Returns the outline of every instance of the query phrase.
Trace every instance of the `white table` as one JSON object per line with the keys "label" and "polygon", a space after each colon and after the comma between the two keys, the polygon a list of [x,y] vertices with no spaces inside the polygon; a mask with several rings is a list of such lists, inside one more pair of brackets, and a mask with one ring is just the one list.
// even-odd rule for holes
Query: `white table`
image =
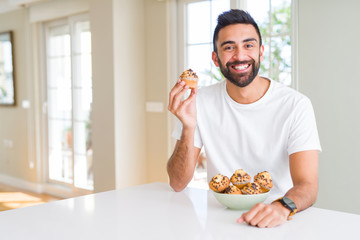
{"label": "white table", "polygon": [[301,240],[338,239],[360,239],[358,232],[360,228],[360,215],[351,214],[321,209],[312,207],[295,215],[293,219],[278,227],[267,229],[262,229],[244,224],[237,224],[236,220],[243,212],[227,209],[218,203],[210,191],[188,188],[182,192],[176,193],[165,183],[152,183],[144,185],[113,191],[106,192],[68,199],[20,209],[0,212],[0,239],[7,240],[52,240],[79,239],[83,240],[116,239],[179,239],[183,240],[194,239],[204,240],[217,239],[259,239],[263,240],[274,239],[297,239]]}

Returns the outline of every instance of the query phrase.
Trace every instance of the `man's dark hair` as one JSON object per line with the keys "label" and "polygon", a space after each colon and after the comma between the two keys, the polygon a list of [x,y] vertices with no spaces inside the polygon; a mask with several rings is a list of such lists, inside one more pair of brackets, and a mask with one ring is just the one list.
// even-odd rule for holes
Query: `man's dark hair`
{"label": "man's dark hair", "polygon": [[220,30],[225,27],[232,24],[251,24],[255,29],[259,37],[260,42],[259,42],[261,47],[262,43],[262,39],[261,36],[260,31],[256,22],[255,21],[248,12],[242,10],[236,9],[232,9],[219,15],[217,20],[218,22],[216,27],[214,31],[213,42],[213,47],[215,52],[217,53],[217,50],[216,43],[218,39],[218,35]]}

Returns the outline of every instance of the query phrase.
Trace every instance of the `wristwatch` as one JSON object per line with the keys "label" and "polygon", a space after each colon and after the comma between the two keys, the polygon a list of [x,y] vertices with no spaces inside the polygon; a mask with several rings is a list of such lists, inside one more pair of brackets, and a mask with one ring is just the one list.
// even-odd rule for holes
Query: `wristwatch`
{"label": "wristwatch", "polygon": [[290,213],[287,220],[291,220],[292,219],[291,217],[297,212],[297,208],[294,202],[290,199],[286,197],[282,197],[278,199],[273,202],[279,202],[285,207],[290,210]]}

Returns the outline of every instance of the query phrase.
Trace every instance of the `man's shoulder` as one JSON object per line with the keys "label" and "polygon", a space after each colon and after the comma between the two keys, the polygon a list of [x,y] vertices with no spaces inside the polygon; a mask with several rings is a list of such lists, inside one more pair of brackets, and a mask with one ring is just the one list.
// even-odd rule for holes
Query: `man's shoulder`
{"label": "man's shoulder", "polygon": [[210,96],[214,96],[221,93],[222,90],[224,86],[224,81],[221,81],[214,84],[206,86],[199,88],[198,95],[202,97],[204,96],[208,97]]}
{"label": "man's shoulder", "polygon": [[273,88],[273,94],[278,98],[280,98],[286,101],[287,102],[292,102],[294,103],[304,101],[310,101],[308,97],[304,94],[293,88],[282,83],[272,80]]}

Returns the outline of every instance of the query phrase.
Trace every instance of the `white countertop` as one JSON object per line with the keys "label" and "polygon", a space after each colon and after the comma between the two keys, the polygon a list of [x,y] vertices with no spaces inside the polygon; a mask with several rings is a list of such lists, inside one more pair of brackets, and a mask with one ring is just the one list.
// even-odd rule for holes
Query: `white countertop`
{"label": "white countertop", "polygon": [[346,213],[316,208],[312,207],[295,215],[293,219],[278,227],[267,229],[262,229],[244,224],[236,224],[236,219],[241,215],[242,211],[229,210],[218,203],[210,191],[192,188],[187,188],[182,192],[176,193],[165,183],[153,183],[139,186],[52,202],[35,206],[0,212],[0,239],[9,240],[50,240],[79,239],[90,240],[95,239],[179,239],[183,240],[194,239],[262,239],[297,239],[301,240],[316,239],[347,239],[351,236],[360,239],[357,232],[360,228],[360,215]]}

